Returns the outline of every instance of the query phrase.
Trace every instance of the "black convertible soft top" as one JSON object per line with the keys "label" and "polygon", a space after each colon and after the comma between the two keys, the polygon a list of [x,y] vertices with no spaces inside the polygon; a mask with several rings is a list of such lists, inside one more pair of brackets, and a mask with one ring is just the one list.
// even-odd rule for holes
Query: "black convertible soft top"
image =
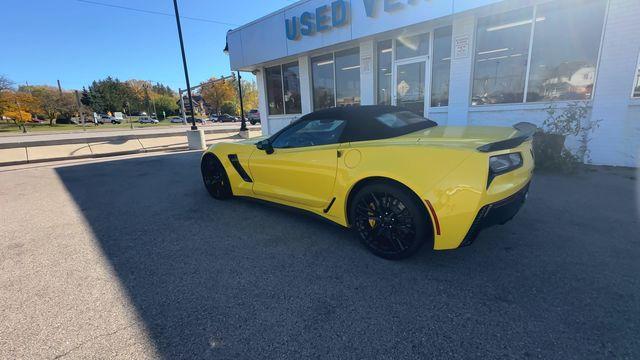
{"label": "black convertible soft top", "polygon": [[[405,108],[395,106],[379,105],[367,105],[369,106],[345,107],[337,107],[320,110],[301,117],[298,121],[330,119],[338,119],[346,121],[346,126],[341,137],[341,142],[347,142],[371,140],[390,138],[399,136],[439,125],[433,121],[416,114]],[[390,116],[397,115],[394,119],[393,124],[380,120]],[[406,123],[398,120],[407,120]]]}

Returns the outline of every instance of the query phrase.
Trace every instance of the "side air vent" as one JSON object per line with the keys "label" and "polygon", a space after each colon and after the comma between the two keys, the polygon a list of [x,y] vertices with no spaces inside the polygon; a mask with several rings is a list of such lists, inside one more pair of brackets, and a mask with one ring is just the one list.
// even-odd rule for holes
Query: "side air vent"
{"label": "side air vent", "polygon": [[250,176],[249,175],[242,166],[236,154],[229,154],[228,157],[231,163],[234,168],[244,181],[249,182],[253,182]]}

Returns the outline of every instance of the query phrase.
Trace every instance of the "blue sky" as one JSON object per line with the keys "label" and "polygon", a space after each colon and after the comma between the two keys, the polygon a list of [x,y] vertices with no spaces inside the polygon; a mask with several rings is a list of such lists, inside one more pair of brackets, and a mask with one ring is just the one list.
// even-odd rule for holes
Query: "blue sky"
{"label": "blue sky", "polygon": [[[174,17],[148,14],[90,4],[74,0],[4,0],[2,7],[2,53],[0,57],[0,73],[8,77],[18,84],[55,84],[59,78],[64,89],[76,89],[89,84],[93,80],[111,76],[123,79],[135,78],[162,82],[176,89],[185,86],[175,21]],[[223,52],[226,31],[234,26],[182,19],[182,25],[192,86],[212,76],[226,75],[230,73],[228,58]],[[243,24],[295,2],[291,0],[179,0],[181,16],[194,17],[235,24]],[[103,3],[173,14],[173,0],[94,0]],[[243,74],[248,79],[252,74]]]}

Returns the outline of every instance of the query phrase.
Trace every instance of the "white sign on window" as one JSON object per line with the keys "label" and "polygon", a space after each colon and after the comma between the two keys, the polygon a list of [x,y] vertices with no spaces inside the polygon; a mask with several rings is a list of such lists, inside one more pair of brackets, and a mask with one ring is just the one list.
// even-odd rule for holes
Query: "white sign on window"
{"label": "white sign on window", "polygon": [[470,39],[469,35],[463,35],[455,38],[454,43],[454,58],[464,58],[469,56]]}

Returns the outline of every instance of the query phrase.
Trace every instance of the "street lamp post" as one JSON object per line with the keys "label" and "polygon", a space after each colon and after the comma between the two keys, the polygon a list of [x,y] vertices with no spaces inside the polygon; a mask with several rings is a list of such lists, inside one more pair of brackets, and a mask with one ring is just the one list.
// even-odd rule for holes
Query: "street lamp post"
{"label": "street lamp post", "polygon": [[187,89],[188,98],[191,109],[191,124],[192,122],[191,130],[196,130],[198,129],[195,122],[193,101],[191,92],[191,88],[189,79],[188,70],[184,46],[181,26],[177,0],[173,0],[176,20],[180,45],[183,64]]}
{"label": "street lamp post", "polygon": [[241,125],[240,130],[241,132],[246,131],[248,130],[246,124],[245,115],[244,117],[243,99],[242,88],[240,71],[237,71],[238,79],[238,89],[240,105],[241,119]]}

